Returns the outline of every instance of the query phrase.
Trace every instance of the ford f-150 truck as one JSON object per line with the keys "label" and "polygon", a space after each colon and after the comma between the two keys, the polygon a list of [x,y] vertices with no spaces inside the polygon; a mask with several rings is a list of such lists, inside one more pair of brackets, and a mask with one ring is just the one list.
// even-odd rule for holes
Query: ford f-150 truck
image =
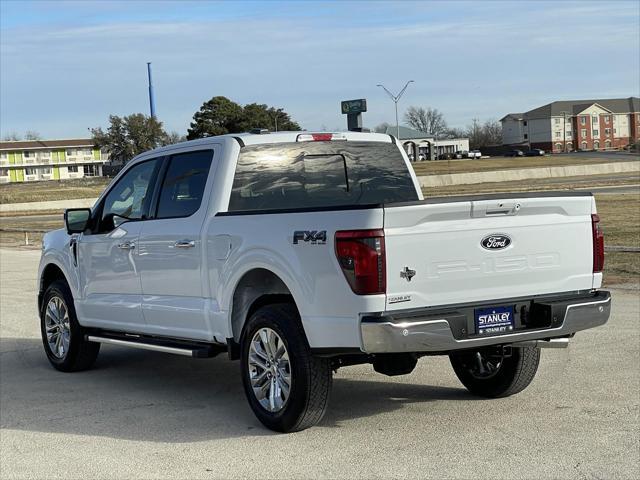
{"label": "ford f-150 truck", "polygon": [[241,362],[242,381],[250,407],[264,426],[285,433],[316,425],[328,407],[333,371],[345,366],[370,363],[377,372],[389,375],[410,374],[421,356],[448,355],[457,377],[472,394],[491,398],[508,396],[521,391],[534,379],[542,347],[563,347],[576,332],[606,323],[610,312],[610,293],[601,290],[604,245],[593,195],[578,192],[505,194],[424,199],[407,156],[394,137],[382,134],[284,132],[229,135],[194,140],[143,153],[128,163],[90,209],[70,209],[65,212],[66,228],[45,234],[39,272],[39,307],[43,345],[48,359],[56,369],[67,372],[90,368],[104,343],[202,358],[224,352]]}

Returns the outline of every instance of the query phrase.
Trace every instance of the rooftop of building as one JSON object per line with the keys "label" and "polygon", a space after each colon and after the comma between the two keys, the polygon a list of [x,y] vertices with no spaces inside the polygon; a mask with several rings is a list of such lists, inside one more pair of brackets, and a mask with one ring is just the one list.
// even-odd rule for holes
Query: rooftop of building
{"label": "rooftop of building", "polygon": [[70,139],[48,140],[32,140],[10,141],[4,141],[0,142],[0,151],[14,151],[25,150],[46,149],[57,148],[80,147],[92,147],[96,144],[91,138],[83,138],[81,139]]}
{"label": "rooftop of building", "polygon": [[565,114],[573,115],[577,115],[592,105],[596,104],[613,113],[631,113],[640,112],[640,98],[636,97],[628,97],[626,98],[602,99],[570,100],[556,101],[536,108],[523,113],[511,113],[504,116],[501,121],[510,116],[514,118],[521,119],[544,118],[556,116],[561,116]]}

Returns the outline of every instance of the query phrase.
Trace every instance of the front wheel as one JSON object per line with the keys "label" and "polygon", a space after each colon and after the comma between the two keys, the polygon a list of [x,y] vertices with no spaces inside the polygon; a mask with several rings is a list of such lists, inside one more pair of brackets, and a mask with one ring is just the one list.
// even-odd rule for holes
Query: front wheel
{"label": "front wheel", "polygon": [[291,432],[303,430],[317,424],[323,417],[327,407],[332,383],[332,374],[329,360],[312,355],[302,328],[296,308],[291,304],[274,304],[260,308],[251,317],[245,327],[241,342],[241,372],[244,389],[249,403],[256,417],[267,427],[273,430],[283,432]]}
{"label": "front wheel", "polygon": [[455,373],[460,381],[472,394],[489,398],[495,398],[506,397],[521,392],[531,383],[537,371],[540,358],[540,349],[533,347],[510,348],[510,354],[506,354],[505,349],[493,347],[471,351],[457,352],[450,355],[450,360]]}
{"label": "front wheel", "polygon": [[84,330],[78,322],[75,311],[72,294],[66,282],[58,280],[50,284],[44,294],[40,313],[41,327],[41,333],[44,349],[48,359],[54,368],[61,371],[70,372],[88,369],[95,363],[101,344],[89,342],[84,339]]}

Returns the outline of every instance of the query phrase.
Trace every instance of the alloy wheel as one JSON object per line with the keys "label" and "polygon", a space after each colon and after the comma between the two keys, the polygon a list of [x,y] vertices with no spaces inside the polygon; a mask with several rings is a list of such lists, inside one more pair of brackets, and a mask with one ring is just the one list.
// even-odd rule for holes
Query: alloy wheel
{"label": "alloy wheel", "polygon": [[64,359],[68,351],[70,342],[70,321],[68,309],[63,299],[57,296],[52,296],[46,306],[45,315],[45,324],[47,343],[52,354],[59,359]]}
{"label": "alloy wheel", "polygon": [[251,341],[248,355],[249,377],[254,395],[262,407],[269,412],[274,413],[278,412],[284,408],[290,396],[291,384],[291,366],[288,352],[285,344],[281,337],[271,328],[260,328],[254,335]]}

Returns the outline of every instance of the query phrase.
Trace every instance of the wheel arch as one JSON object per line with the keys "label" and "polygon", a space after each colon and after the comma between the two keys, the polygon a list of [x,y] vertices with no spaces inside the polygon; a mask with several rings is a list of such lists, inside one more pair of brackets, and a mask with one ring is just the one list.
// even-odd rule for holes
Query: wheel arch
{"label": "wheel arch", "polygon": [[238,343],[247,320],[256,310],[266,305],[276,303],[291,303],[299,309],[291,290],[280,276],[266,268],[256,267],[244,273],[236,284],[231,301],[230,328],[232,335],[233,341]]}
{"label": "wheel arch", "polygon": [[72,285],[61,267],[57,264],[53,262],[49,262],[43,269],[39,279],[38,304],[38,309],[41,310],[42,306],[42,298],[46,289],[49,285],[57,280],[64,280],[71,289]]}

